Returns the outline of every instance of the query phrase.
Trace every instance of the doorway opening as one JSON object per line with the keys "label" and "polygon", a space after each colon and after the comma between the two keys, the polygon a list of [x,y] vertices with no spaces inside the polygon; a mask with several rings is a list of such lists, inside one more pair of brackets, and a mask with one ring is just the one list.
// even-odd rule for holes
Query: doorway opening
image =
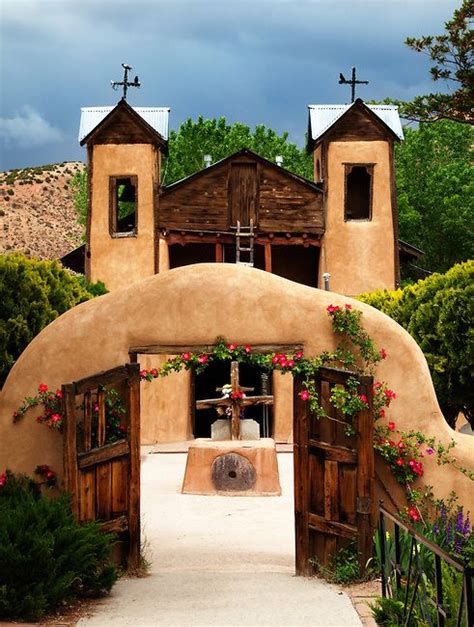
{"label": "doorway opening", "polygon": [[[194,373],[194,398],[193,407],[199,400],[219,398],[222,394],[219,389],[230,382],[230,362],[213,362],[201,374]],[[239,380],[242,387],[254,388],[246,394],[249,396],[264,394],[272,395],[272,377],[265,369],[249,364],[239,363]],[[245,408],[243,418],[252,419],[259,423],[260,430],[260,437],[272,437],[273,431],[273,415],[272,406],[266,405],[254,405]],[[211,438],[211,425],[219,416],[214,408],[210,409],[195,409],[193,432],[195,438]]]}

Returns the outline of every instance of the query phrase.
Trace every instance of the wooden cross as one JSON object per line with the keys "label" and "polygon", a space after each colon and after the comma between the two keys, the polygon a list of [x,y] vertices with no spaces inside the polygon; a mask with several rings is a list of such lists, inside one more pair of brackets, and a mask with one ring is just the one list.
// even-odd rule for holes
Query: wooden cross
{"label": "wooden cross", "polygon": [[[231,434],[232,440],[240,440],[240,414],[242,406],[263,405],[269,405],[273,404],[273,395],[262,395],[240,398],[231,396],[236,394],[254,390],[254,388],[242,387],[239,383],[239,364],[235,361],[231,361],[231,393],[229,398],[209,399],[200,400],[196,402],[196,409],[206,409],[220,407],[231,407]],[[216,391],[222,391],[223,388],[217,388]]]}
{"label": "wooden cross", "polygon": [[352,72],[350,80],[346,79],[342,73],[339,74],[339,84],[347,84],[351,85],[351,102],[353,103],[355,100],[355,84],[368,84],[370,81],[356,80],[356,68],[352,66]]}

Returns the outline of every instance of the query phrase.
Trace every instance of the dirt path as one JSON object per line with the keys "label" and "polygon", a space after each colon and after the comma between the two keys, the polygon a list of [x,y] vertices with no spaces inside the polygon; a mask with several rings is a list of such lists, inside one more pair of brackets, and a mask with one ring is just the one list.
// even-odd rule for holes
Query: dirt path
{"label": "dirt path", "polygon": [[142,466],[142,517],[151,565],[150,576],[144,579],[120,580],[112,594],[97,605],[93,616],[81,619],[80,626],[206,625],[338,625],[346,627],[362,624],[347,595],[336,587],[316,579],[307,580],[294,576],[294,555],[292,454],[280,453],[278,458],[283,495],[279,497],[210,497],[181,495],[179,491],[185,464],[186,454],[149,454],[144,458]]}

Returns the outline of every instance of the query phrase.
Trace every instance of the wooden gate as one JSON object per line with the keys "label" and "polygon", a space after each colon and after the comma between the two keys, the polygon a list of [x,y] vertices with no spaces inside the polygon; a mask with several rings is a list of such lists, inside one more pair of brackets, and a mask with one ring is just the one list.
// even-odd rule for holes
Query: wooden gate
{"label": "wooden gate", "polygon": [[[62,386],[64,425],[64,476],[65,488],[71,495],[73,512],[80,522],[100,520],[103,531],[116,532],[124,548],[127,567],[133,569],[139,567],[140,551],[140,387],[139,364],[127,364]],[[123,399],[123,405],[111,404],[111,388]]]}
{"label": "wooden gate", "polygon": [[[322,368],[315,382],[320,404],[329,417],[319,419],[310,415],[308,402],[300,399],[299,394],[302,389],[302,377],[295,377],[294,428],[295,533],[296,537],[296,575],[313,575],[312,559],[327,565],[332,555],[338,550],[356,541],[360,568],[364,570],[368,559],[372,554],[372,539],[375,522],[374,483],[373,419],[372,410],[372,378],[336,369]],[[356,377],[359,382],[359,393],[367,396],[369,408],[352,416],[351,423],[355,430],[355,435],[346,436],[346,427],[340,420],[346,420],[328,401],[334,386],[346,387],[349,377]]]}

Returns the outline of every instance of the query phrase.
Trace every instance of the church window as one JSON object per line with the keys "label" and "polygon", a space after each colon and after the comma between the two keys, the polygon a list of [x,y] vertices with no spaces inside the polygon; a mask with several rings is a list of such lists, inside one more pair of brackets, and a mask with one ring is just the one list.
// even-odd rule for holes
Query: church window
{"label": "church window", "polygon": [[113,236],[131,236],[136,235],[137,229],[137,212],[138,188],[136,176],[112,176],[109,181],[109,199],[110,221],[110,234]]}
{"label": "church window", "polygon": [[345,195],[344,220],[372,220],[372,196],[373,174],[373,165],[361,164],[345,164]]}

